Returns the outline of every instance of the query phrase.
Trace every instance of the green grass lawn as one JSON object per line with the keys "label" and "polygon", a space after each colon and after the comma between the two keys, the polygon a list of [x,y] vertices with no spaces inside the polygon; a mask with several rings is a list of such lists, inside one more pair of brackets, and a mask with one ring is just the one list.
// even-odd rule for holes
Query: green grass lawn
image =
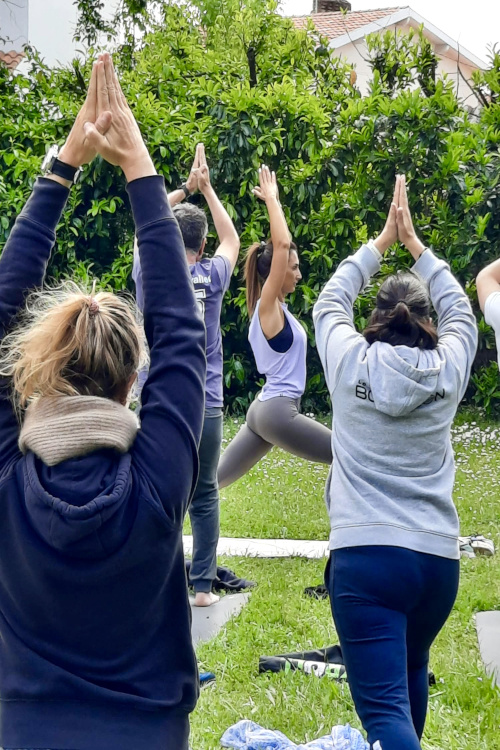
{"label": "green grass lawn", "polygon": [[[192,719],[192,750],[215,750],[225,728],[245,717],[270,728],[279,729],[297,743],[308,742],[328,732],[333,724],[349,722],[360,729],[347,686],[301,673],[258,675],[258,656],[322,647],[337,642],[328,602],[311,600],[303,595],[304,587],[322,582],[324,561],[296,559],[263,560],[243,558],[221,560],[242,576],[258,581],[249,603],[238,618],[230,622],[215,640],[199,648],[200,669],[217,673],[217,684],[204,690]],[[425,750],[500,750],[500,693],[487,679],[480,659],[473,617],[477,611],[500,608],[500,550],[494,558],[462,559],[460,593],[451,617],[432,650],[431,665],[438,682],[431,690],[430,707],[423,743]],[[275,448],[250,474],[222,492],[221,535],[257,538],[327,539],[329,526],[323,496],[326,469],[294,458]],[[500,450],[500,427],[465,412],[457,420],[453,435],[457,462],[455,497],[460,516],[463,534],[482,533],[500,546]],[[225,439],[229,439],[239,425],[230,419],[225,426]]]}

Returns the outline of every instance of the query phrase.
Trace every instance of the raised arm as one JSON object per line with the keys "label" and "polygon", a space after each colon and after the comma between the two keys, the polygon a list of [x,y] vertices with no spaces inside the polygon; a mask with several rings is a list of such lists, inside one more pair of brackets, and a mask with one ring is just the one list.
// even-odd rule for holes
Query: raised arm
{"label": "raised arm", "polygon": [[426,248],[418,238],[414,229],[409,208],[405,178],[402,175],[397,216],[398,234],[400,240],[407,248],[416,262],[412,269],[428,282],[431,300],[438,317],[438,348],[445,352],[447,359],[455,363],[458,382],[458,400],[462,399],[466,389],[477,347],[477,324],[467,295],[459,283],[451,273],[448,265],[433,254],[431,250]]}
{"label": "raised arm", "polygon": [[438,317],[438,348],[445,352],[446,359],[455,363],[458,381],[458,400],[460,401],[465,393],[477,348],[478,337],[476,320],[467,295],[459,283],[452,274],[447,264],[435,256],[430,249],[426,249],[412,269],[428,282],[431,300]]}
{"label": "raised arm", "polygon": [[492,327],[495,332],[497,347],[497,355],[500,366],[500,258],[483,269],[478,275],[476,281],[477,293],[481,309],[483,312],[486,323]]}
{"label": "raised arm", "polygon": [[[39,178],[29,199],[15,223],[0,258],[0,339],[4,338],[14,317],[23,306],[28,292],[42,284],[50,254],[55,241],[55,231],[68,197],[71,182],[54,174],[49,174],[44,178]],[[60,161],[76,169],[94,158],[96,151],[85,140],[84,123],[91,120],[100,132],[105,132],[110,120],[106,113],[99,120],[96,113],[97,63],[93,68],[87,96],[70,133],[58,156]],[[19,428],[10,397],[10,384],[5,377],[0,380],[0,470],[4,470],[18,454],[17,441]]]}
{"label": "raised arm", "polygon": [[[196,153],[189,176],[184,186],[168,193],[168,203],[172,208],[181,202],[190,195],[197,191],[198,187],[198,153]],[[132,277],[136,287],[136,301],[141,313],[143,310],[143,298],[142,275],[140,263],[139,250],[136,236],[134,236],[133,260]]]}
{"label": "raised arm", "polygon": [[[499,258],[480,271],[476,280],[477,294],[481,310],[487,315],[486,302],[489,296],[500,291],[500,260]],[[497,314],[496,319],[499,317]]]}
{"label": "raised arm", "polygon": [[313,310],[313,317],[317,347],[323,366],[327,383],[331,392],[335,386],[335,375],[338,365],[346,350],[361,336],[354,327],[353,305],[357,297],[372,275],[379,270],[382,256],[385,252],[397,239],[397,226],[396,222],[399,187],[399,179],[397,179],[393,198],[384,230],[375,240],[370,242],[340,264],[333,275],[320,294]]}
{"label": "raised arm", "polygon": [[133,115],[120,88],[110,57],[106,54],[102,89],[107,97],[101,104],[112,112],[112,124],[104,137],[89,124],[88,136],[105,159],[122,167],[128,182],[127,189],[132,207],[140,258],[144,299],[144,324],[150,351],[150,370],[142,393],[141,426],[132,450],[133,460],[137,468],[151,485],[171,522],[178,526],[182,524],[189,500],[197,481],[198,463],[197,451],[203,419],[205,371],[205,330],[196,302],[181,235],[169,204],[163,178],[157,175]]}
{"label": "raised arm", "polygon": [[173,207],[184,200],[186,198],[196,192],[198,188],[198,178],[197,174],[199,165],[198,156],[198,150],[196,150],[194,160],[187,180],[181,187],[176,189],[168,194],[168,200],[171,207]]}
{"label": "raised arm", "polygon": [[207,202],[217,232],[219,244],[215,255],[225,257],[229,263],[231,275],[237,262],[240,248],[240,240],[233,223],[227,212],[218,197],[210,182],[210,174],[206,159],[204,146],[201,142],[197,147],[195,161],[198,160],[198,168],[196,172],[198,188],[205,198]]}
{"label": "raised arm", "polygon": [[284,314],[281,306],[282,294],[282,289],[287,269],[291,243],[291,239],[285,217],[280,204],[276,176],[267,166],[263,165],[259,170],[259,186],[255,187],[253,191],[256,196],[265,202],[269,215],[271,239],[273,247],[273,252],[270,272],[263,286],[260,299],[259,318],[265,336],[270,339],[283,328],[284,320]]}
{"label": "raised arm", "polygon": [[[68,189],[54,181],[42,178],[37,180],[33,192],[16,221],[0,258],[0,338],[5,336],[15,315],[24,305],[26,296],[33,288],[41,286],[55,238],[55,231],[68,196]],[[13,408],[10,381],[3,377],[0,381],[0,472],[18,453],[17,443],[19,426]]]}

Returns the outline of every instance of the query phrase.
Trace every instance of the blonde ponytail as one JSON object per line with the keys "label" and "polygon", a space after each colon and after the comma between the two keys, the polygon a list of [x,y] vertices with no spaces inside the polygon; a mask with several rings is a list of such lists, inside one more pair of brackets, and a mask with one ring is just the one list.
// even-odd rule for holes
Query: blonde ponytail
{"label": "blonde ponytail", "polygon": [[93,395],[118,400],[124,399],[132,376],[145,361],[145,350],[142,329],[138,322],[133,303],[112,293],[104,292],[89,295],[72,282],[66,282],[56,288],[35,292],[28,298],[25,310],[18,326],[4,338],[0,346],[0,375],[11,378],[17,407],[24,408],[32,398],[62,395]]}

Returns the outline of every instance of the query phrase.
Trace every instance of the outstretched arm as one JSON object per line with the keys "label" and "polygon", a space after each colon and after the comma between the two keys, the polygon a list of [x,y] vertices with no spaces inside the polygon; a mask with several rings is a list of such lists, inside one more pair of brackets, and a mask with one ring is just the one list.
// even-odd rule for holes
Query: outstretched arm
{"label": "outstretched arm", "polygon": [[347,349],[361,337],[354,327],[353,305],[360,292],[368,282],[371,276],[379,270],[382,255],[397,240],[397,230],[396,219],[400,185],[397,179],[393,198],[384,230],[375,240],[365,245],[353,255],[342,261],[320,294],[313,310],[313,318],[315,329],[316,343],[323,366],[330,393],[334,390],[338,365]]}
{"label": "outstretched arm", "polygon": [[127,189],[131,202],[139,251],[144,295],[144,324],[150,351],[150,370],[142,392],[141,427],[132,450],[132,460],[152,489],[172,525],[181,526],[198,474],[198,449],[203,419],[205,371],[205,329],[196,302],[181,235],[168,201],[163,178],[157,175],[135,119],[122,92],[109,55],[105,55],[105,81],[102,89],[108,93],[108,100],[102,105],[112,112],[112,123],[106,136],[102,136],[89,124],[88,135],[104,158],[122,168],[128,181]]}
{"label": "outstretched arm", "polygon": [[[32,194],[16,221],[0,258],[0,336],[2,340],[9,328],[14,317],[23,306],[28,292],[42,284],[50,254],[55,241],[55,230],[59,221],[69,193],[68,189],[54,181],[41,178],[36,183]],[[19,427],[11,399],[11,383],[3,377],[0,381],[0,472],[18,455],[17,443]]]}
{"label": "outstretched arm", "polygon": [[[70,183],[54,174],[37,180],[33,192],[16,221],[0,258],[0,339],[4,337],[12,323],[14,317],[23,306],[27,294],[34,288],[41,286],[55,238],[55,231],[68,197]],[[96,152],[86,141],[83,127],[86,121],[92,121],[101,133],[109,126],[109,116],[105,115],[98,121],[96,116],[97,64],[93,68],[86,99],[76,119],[73,127],[59,155],[60,160],[74,167],[78,167],[92,160]],[[10,383],[4,377],[0,383],[0,469],[4,470],[18,454],[17,442],[18,432],[18,422],[13,410],[10,394]]]}
{"label": "outstretched arm", "polygon": [[198,151],[196,150],[195,157],[187,180],[186,181],[185,186],[188,196],[182,187],[173,191],[168,194],[168,200],[171,207],[173,207],[181,202],[190,195],[196,192],[198,188],[198,180],[197,173],[199,165],[198,158]]}
{"label": "outstretched arm", "polygon": [[399,203],[397,217],[398,232],[399,238],[407,248],[416,262],[412,269],[428,282],[431,300],[438,316],[438,348],[445,352],[447,360],[454,363],[457,377],[457,386],[458,400],[460,401],[465,393],[477,347],[477,324],[467,294],[451,273],[448,265],[433,254],[431,250],[426,248],[416,235],[409,208],[405,177],[401,176]]}
{"label": "outstretched arm", "polygon": [[198,188],[205,198],[207,202],[218,235],[219,245],[215,255],[225,257],[229,263],[231,275],[237,262],[240,246],[240,240],[233,223],[226,210],[219,199],[211,184],[209,169],[206,160],[204,145],[201,142],[197,147],[195,162],[197,159],[198,165],[197,173]]}
{"label": "outstretched arm", "polygon": [[478,298],[481,310],[486,314],[486,302],[489,296],[500,291],[500,260],[499,258],[480,271],[477,277],[476,282]]}
{"label": "outstretched arm", "polygon": [[476,320],[467,295],[444,261],[435,257],[431,250],[427,248],[412,269],[428,282],[431,300],[438,317],[438,348],[446,353],[446,359],[454,363],[457,376],[457,386],[458,402],[462,399],[467,387],[474,358],[476,353],[478,337]]}
{"label": "outstretched arm", "polygon": [[263,286],[260,300],[259,317],[264,335],[268,338],[272,338],[283,328],[284,316],[280,300],[288,264],[291,239],[285,217],[280,204],[276,176],[267,166],[263,165],[259,170],[259,185],[253,191],[256,196],[265,202],[269,214],[271,235],[273,250],[270,273]]}

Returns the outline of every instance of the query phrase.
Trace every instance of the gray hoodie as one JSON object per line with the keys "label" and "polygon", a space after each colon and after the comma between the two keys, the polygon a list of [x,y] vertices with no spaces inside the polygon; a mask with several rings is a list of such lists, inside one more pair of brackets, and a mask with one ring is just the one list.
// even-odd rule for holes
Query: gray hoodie
{"label": "gray hoodie", "polygon": [[382,545],[397,546],[453,559],[459,558],[457,513],[452,498],[455,468],[450,436],[450,428],[459,403],[464,395],[477,345],[477,327],[468,298],[444,262],[427,249],[413,268],[429,286],[431,299],[437,313],[439,343],[435,350],[427,350],[378,342],[371,345],[353,327],[353,303],[372,275],[379,270],[381,257],[373,245],[365,245],[357,253],[343,261],[320,295],[313,312],[318,350],[322,361],[333,407],[332,445],[334,458],[326,490],[331,523],[330,550],[351,546]]}

